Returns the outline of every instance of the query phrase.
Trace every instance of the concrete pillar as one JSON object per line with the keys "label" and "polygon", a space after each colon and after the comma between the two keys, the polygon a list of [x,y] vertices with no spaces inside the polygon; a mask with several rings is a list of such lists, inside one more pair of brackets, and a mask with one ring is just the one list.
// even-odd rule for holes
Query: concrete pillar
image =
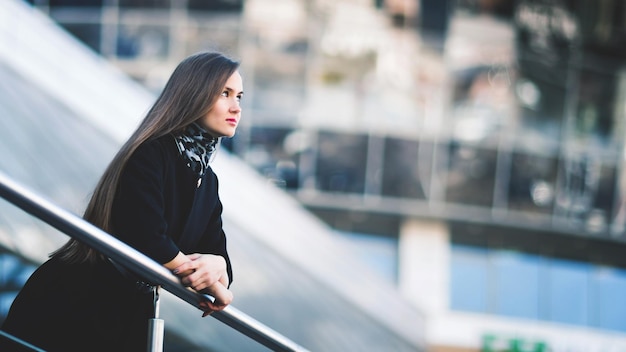
{"label": "concrete pillar", "polygon": [[399,261],[398,265],[399,279],[399,288],[403,295],[429,316],[440,314],[448,311],[449,293],[449,271],[450,253],[449,230],[446,224],[440,221],[409,218],[405,220],[401,226],[399,237]]}

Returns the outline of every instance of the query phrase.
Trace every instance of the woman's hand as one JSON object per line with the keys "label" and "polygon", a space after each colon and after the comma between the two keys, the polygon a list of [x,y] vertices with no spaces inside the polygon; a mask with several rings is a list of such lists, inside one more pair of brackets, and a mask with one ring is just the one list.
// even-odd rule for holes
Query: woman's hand
{"label": "woman's hand", "polygon": [[233,301],[233,293],[228,290],[229,278],[226,269],[226,262],[224,258],[218,255],[202,254],[197,254],[185,255],[179,252],[175,259],[165,264],[165,266],[181,279],[181,283],[197,291],[211,295],[215,299],[214,302],[207,300],[202,300],[199,304],[200,308],[204,311],[203,318],[216,311],[222,310]]}
{"label": "woman's hand", "polygon": [[232,302],[233,298],[232,292],[227,289],[221,282],[217,282],[203,292],[215,297],[214,303],[208,300],[204,300],[199,303],[200,308],[204,310],[202,317],[205,317],[216,311],[221,311],[228,305]]}
{"label": "woman's hand", "polygon": [[188,261],[176,267],[172,272],[180,278],[182,284],[192,288],[197,291],[201,291],[210,288],[216,283],[221,283],[225,290],[228,286],[229,280],[226,268],[226,261],[222,256],[216,255],[195,253],[186,256]]}

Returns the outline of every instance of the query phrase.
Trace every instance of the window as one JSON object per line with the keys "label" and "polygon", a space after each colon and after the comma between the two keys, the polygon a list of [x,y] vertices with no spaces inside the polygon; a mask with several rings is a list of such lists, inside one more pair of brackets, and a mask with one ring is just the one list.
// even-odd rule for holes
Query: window
{"label": "window", "polygon": [[540,265],[540,261],[538,257],[514,252],[500,251],[495,253],[491,253],[491,261],[494,268],[493,286],[494,290],[493,302],[494,302],[493,312],[500,315],[535,319],[539,318],[539,311],[540,277],[539,273]]}
{"label": "window", "polygon": [[551,279],[547,283],[548,306],[545,318],[555,322],[570,323],[582,325],[587,325],[589,321],[588,307],[589,301],[589,291],[588,293],[590,269],[588,265],[569,261],[557,260],[552,260],[547,270]]}
{"label": "window", "polygon": [[190,11],[196,10],[215,11],[233,11],[238,12],[242,11],[243,7],[243,0],[214,0],[210,1],[202,0],[188,0],[188,7]]}
{"label": "window", "polygon": [[397,250],[398,242],[397,238],[384,236],[374,235],[352,232],[345,232],[341,231],[337,234],[347,239],[352,252],[372,269],[390,282],[396,282],[397,274],[397,265],[398,257]]}
{"label": "window", "polygon": [[412,140],[406,140],[395,138],[386,138],[385,142],[382,174],[383,172],[382,185],[382,195],[386,196],[425,199],[426,189],[430,179],[431,167],[430,159],[426,156],[420,155],[420,145],[418,141]]}
{"label": "window", "polygon": [[490,207],[493,202],[493,195],[495,183],[495,169],[497,154],[495,150],[474,147],[469,145],[451,144],[449,148],[449,169],[447,177],[446,200],[452,203],[457,203]]}
{"label": "window", "polygon": [[514,210],[525,211],[543,214],[551,214],[553,209],[556,184],[557,162],[555,158],[521,153],[513,153],[508,194],[509,209]]}
{"label": "window", "polygon": [[364,194],[365,182],[365,172],[367,161],[367,136],[363,135],[329,132],[320,132],[318,136],[318,156],[316,169],[317,187],[320,191]]}
{"label": "window", "polygon": [[120,25],[118,30],[119,34],[117,45],[117,55],[121,58],[137,58],[166,59],[169,52],[169,28],[165,26],[135,24],[137,25]]}
{"label": "window", "polygon": [[[50,7],[101,7],[104,1],[100,0],[49,0],[48,3]],[[35,0],[33,3],[37,3]]]}
{"label": "window", "polygon": [[484,312],[488,311],[487,303],[488,299],[487,288],[488,290],[488,264],[487,251],[479,248],[460,246],[454,246],[451,265],[451,308],[457,310],[480,312]]}
{"label": "window", "polygon": [[170,4],[170,0],[119,0],[119,6],[129,8],[169,8]]}
{"label": "window", "polygon": [[626,295],[626,272],[622,270],[611,269],[607,268],[596,268],[592,276],[591,283],[591,300],[593,304],[591,307],[591,325],[596,327],[613,330],[626,331],[626,305],[622,303]]}

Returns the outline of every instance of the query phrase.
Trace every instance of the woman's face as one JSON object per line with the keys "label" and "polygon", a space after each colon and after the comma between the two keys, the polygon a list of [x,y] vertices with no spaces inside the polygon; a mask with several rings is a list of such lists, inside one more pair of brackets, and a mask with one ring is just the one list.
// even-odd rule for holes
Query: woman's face
{"label": "woman's face", "polygon": [[242,78],[238,72],[234,72],[227,81],[220,95],[211,109],[205,117],[199,120],[203,127],[214,137],[230,137],[234,136],[238,124],[241,117],[241,113],[240,100],[243,94],[243,89]]}

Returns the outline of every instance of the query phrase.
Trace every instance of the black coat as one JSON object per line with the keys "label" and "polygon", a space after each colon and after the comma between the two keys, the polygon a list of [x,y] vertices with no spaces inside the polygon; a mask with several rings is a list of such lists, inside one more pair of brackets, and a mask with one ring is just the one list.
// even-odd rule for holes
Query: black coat
{"label": "black coat", "polygon": [[[15,299],[2,329],[47,351],[145,351],[147,338],[147,321],[152,315],[152,296],[137,289],[136,283],[123,275],[106,260],[93,264],[67,264],[53,257],[36,270]],[[113,235],[162,264],[172,260],[179,250],[186,254],[195,253],[219,254],[226,259],[228,274],[232,283],[232,270],[226,248],[226,241],[221,218],[222,206],[218,196],[218,179],[210,168],[201,179],[192,172],[178,152],[173,137],[168,135],[145,143],[134,153],[122,173],[112,212]]]}

